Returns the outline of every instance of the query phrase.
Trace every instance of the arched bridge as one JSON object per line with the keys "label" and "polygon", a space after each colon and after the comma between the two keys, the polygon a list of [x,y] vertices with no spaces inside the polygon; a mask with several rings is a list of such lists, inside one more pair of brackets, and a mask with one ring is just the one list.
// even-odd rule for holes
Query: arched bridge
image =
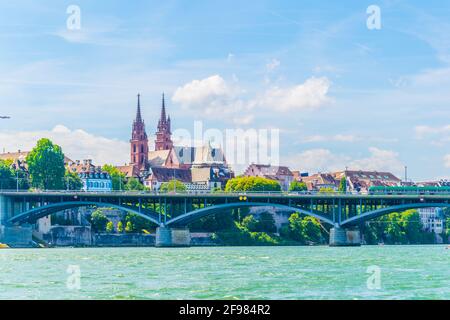
{"label": "arched bridge", "polygon": [[[231,210],[253,207],[271,207],[290,212],[295,212],[314,217],[331,226],[342,236],[345,229],[356,227],[367,221],[393,212],[426,207],[450,207],[450,194],[434,195],[380,195],[344,194],[271,194],[267,193],[247,194],[232,194],[220,193],[198,194],[159,194],[144,192],[120,192],[102,193],[68,192],[0,192],[0,221],[2,225],[18,225],[26,223],[33,223],[40,218],[59,211],[79,207],[112,207],[136,214],[158,226],[160,230],[160,238],[171,238],[170,229],[186,229],[189,224],[199,219],[213,214],[231,212]],[[331,237],[335,236],[333,231]]]}

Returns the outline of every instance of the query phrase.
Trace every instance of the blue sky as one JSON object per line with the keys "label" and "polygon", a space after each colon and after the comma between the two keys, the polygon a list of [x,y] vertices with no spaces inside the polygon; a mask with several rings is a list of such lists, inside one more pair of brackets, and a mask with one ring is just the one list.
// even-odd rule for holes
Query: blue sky
{"label": "blue sky", "polygon": [[[201,120],[205,128],[280,129],[280,161],[293,168],[313,172],[348,168],[389,170],[401,176],[404,164],[408,166],[411,179],[422,180],[449,177],[450,155],[450,4],[443,1],[293,1],[137,1],[11,1],[0,0],[0,114],[10,115],[12,119],[0,121],[0,148],[10,151],[29,149],[40,135],[54,138],[72,158],[92,157],[99,163],[109,162],[120,163],[127,161],[130,126],[135,110],[137,91],[142,94],[143,113],[149,134],[155,132],[162,91],[166,92],[168,108],[174,127],[192,130],[194,121]],[[68,5],[78,5],[81,10],[81,29],[73,31],[66,28]],[[369,30],[366,26],[368,5],[378,5],[381,10],[381,30]]]}

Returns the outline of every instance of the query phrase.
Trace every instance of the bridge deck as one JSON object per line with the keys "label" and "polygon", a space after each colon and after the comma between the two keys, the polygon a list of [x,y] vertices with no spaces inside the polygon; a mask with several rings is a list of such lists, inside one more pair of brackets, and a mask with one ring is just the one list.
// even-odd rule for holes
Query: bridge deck
{"label": "bridge deck", "polygon": [[120,197],[143,198],[204,198],[208,199],[225,198],[238,198],[244,196],[248,198],[255,198],[292,199],[360,199],[419,199],[430,200],[435,199],[444,200],[450,200],[450,194],[382,194],[328,193],[297,194],[289,193],[236,193],[164,193],[142,192],[75,192],[59,191],[37,192],[24,192],[0,191],[0,196],[17,197],[25,198],[30,197],[71,197],[76,198],[81,197],[85,198],[89,197],[122,198]]}

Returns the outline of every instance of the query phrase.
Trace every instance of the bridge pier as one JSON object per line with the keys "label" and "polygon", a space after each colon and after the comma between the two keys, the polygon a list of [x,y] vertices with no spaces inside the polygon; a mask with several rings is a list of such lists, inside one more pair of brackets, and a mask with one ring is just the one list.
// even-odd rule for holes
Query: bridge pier
{"label": "bridge pier", "polygon": [[190,232],[188,228],[171,228],[162,226],[157,228],[156,232],[155,245],[157,247],[186,247],[190,246],[191,239]]}
{"label": "bridge pier", "polygon": [[332,246],[360,246],[361,244],[361,239],[360,232],[357,228],[352,230],[339,227],[335,227],[331,228],[330,233],[330,238],[329,245]]}

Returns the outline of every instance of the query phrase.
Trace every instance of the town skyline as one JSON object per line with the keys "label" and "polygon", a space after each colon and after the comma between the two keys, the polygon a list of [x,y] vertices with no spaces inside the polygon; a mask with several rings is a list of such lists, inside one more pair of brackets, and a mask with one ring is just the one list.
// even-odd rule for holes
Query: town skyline
{"label": "town skyline", "polygon": [[[25,0],[28,6],[9,4],[0,14],[3,28],[2,41],[8,40],[0,52],[1,84],[0,113],[11,117],[0,122],[0,149],[11,152],[30,149],[39,137],[50,137],[75,159],[91,158],[99,164],[111,162],[118,165],[128,161],[129,124],[132,119],[136,93],[140,92],[144,100],[142,113],[149,128],[149,140],[154,141],[154,120],[158,118],[160,93],[164,91],[173,117],[173,127],[192,130],[195,121],[200,119],[209,128],[280,129],[280,164],[310,172],[328,172],[349,168],[391,171],[402,177],[405,164],[413,180],[448,178],[450,165],[448,92],[449,48],[432,30],[449,30],[445,17],[450,8],[445,4],[425,7],[421,2],[379,1],[383,22],[380,31],[366,28],[367,6],[354,1],[343,7],[338,4],[324,4],[317,7],[307,4],[262,2],[258,4],[239,4],[240,12],[234,12],[231,4],[209,6],[205,3],[190,7],[187,16],[182,15],[187,8],[178,0],[166,5],[139,1],[135,6],[113,10],[85,1],[78,2],[82,17],[80,30],[66,29],[67,5],[37,5]],[[189,25],[190,19],[198,21],[197,25]],[[402,51],[391,44],[400,44]]]}

